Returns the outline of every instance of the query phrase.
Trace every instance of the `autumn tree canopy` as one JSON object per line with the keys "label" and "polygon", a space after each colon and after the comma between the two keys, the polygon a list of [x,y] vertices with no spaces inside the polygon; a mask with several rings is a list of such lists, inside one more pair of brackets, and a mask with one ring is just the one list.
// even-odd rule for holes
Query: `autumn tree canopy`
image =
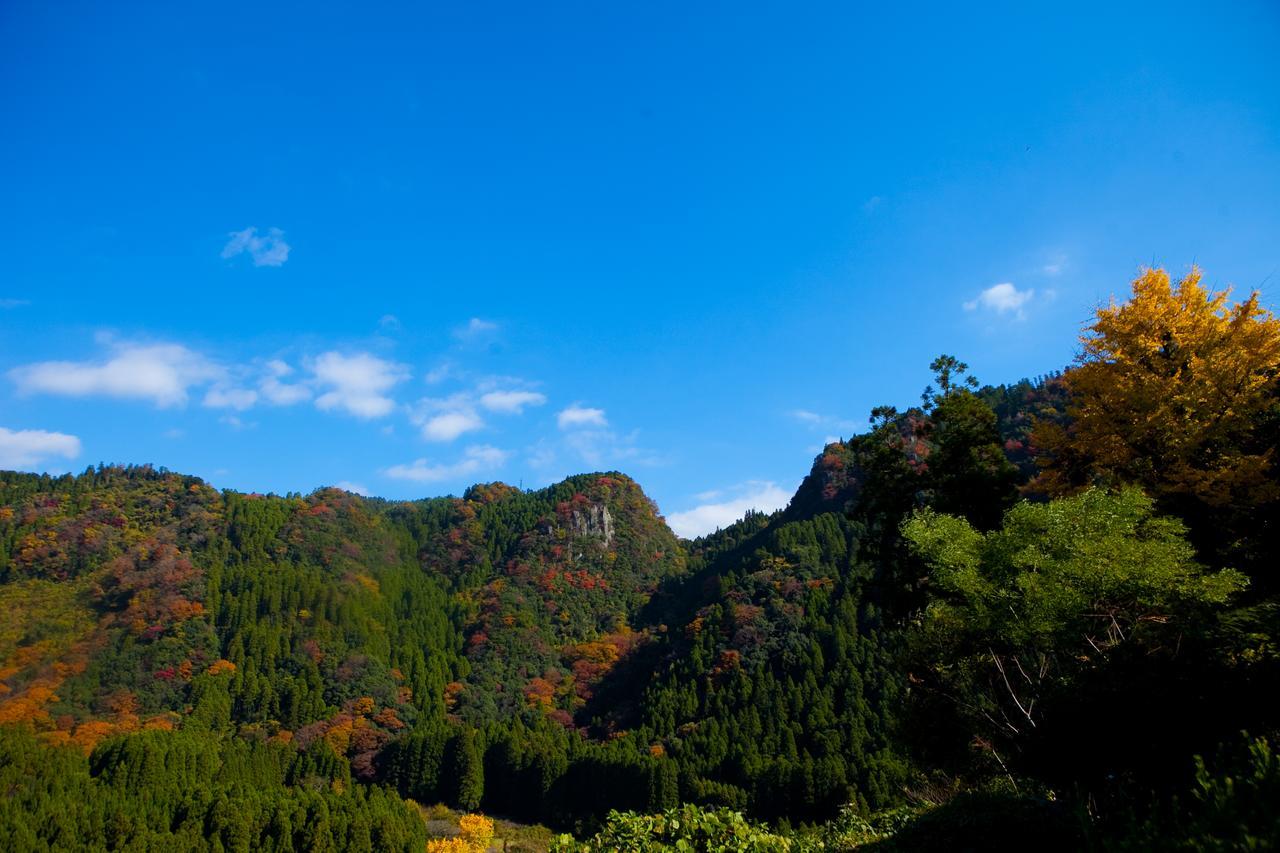
{"label": "autumn tree canopy", "polygon": [[1277,498],[1273,443],[1256,426],[1276,402],[1277,378],[1280,374],[1280,321],[1260,305],[1257,291],[1242,302],[1231,302],[1229,290],[1215,291],[1202,285],[1200,270],[1194,269],[1174,286],[1165,269],[1146,269],[1134,282],[1131,300],[1101,308],[1084,335],[1078,364],[1063,376],[1070,390],[1069,424],[1039,423],[1034,438],[1042,472],[1033,485],[1052,495],[1070,494],[1093,484],[1138,483],[1157,498],[1184,498],[1212,507],[1252,506]]}

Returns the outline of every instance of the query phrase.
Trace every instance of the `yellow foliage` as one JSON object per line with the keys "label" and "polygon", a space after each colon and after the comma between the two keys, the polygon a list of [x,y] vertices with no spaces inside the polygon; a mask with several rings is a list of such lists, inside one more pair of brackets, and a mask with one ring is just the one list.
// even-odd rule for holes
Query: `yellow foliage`
{"label": "yellow foliage", "polygon": [[465,840],[456,837],[445,839],[431,839],[427,841],[426,848],[427,853],[472,853],[472,848]]}
{"label": "yellow foliage", "polygon": [[337,754],[342,755],[346,753],[349,746],[354,726],[350,720],[343,720],[327,730],[323,736]]}
{"label": "yellow foliage", "polygon": [[237,670],[234,663],[225,659],[219,659],[210,665],[206,671],[210,675],[218,675],[224,673],[233,673]]}
{"label": "yellow foliage", "polygon": [[494,826],[492,820],[478,814],[469,814],[462,817],[458,823],[463,837],[476,849],[481,851],[486,849],[494,834]]}
{"label": "yellow foliage", "polygon": [[453,838],[428,840],[426,849],[429,853],[485,853],[494,835],[493,821],[479,814],[467,814],[459,820],[460,835]]}
{"label": "yellow foliage", "polygon": [[1146,269],[1134,282],[1130,301],[1101,308],[1082,338],[1083,349],[1076,366],[1063,376],[1070,392],[1070,426],[1039,422],[1033,437],[1042,471],[1034,486],[1053,495],[1068,494],[1096,483],[1137,482],[1154,494],[1182,494],[1215,506],[1237,503],[1254,504],[1278,496],[1270,448],[1250,446],[1249,436],[1255,421],[1270,403],[1280,372],[1280,321],[1260,305],[1256,291],[1241,303],[1229,303],[1230,292],[1206,290],[1196,269],[1174,286],[1164,269]]}

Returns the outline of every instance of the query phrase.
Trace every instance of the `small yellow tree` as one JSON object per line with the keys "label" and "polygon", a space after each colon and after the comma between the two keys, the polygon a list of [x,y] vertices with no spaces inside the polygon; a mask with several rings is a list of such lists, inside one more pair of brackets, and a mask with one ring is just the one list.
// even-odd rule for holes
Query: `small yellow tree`
{"label": "small yellow tree", "polygon": [[1256,291],[1243,302],[1230,303],[1230,292],[1205,289],[1197,268],[1174,286],[1164,269],[1145,269],[1134,282],[1130,301],[1101,308],[1083,338],[1078,364],[1064,375],[1070,394],[1067,425],[1040,422],[1033,435],[1041,471],[1033,486],[1052,495],[1070,494],[1093,484],[1138,483],[1155,497],[1187,497],[1210,507],[1245,507],[1276,499],[1279,490],[1273,470],[1273,448],[1253,439],[1258,420],[1274,403],[1280,369],[1280,321],[1260,305]]}
{"label": "small yellow tree", "polygon": [[459,821],[460,836],[447,839],[434,839],[427,842],[426,853],[485,853],[494,835],[494,826],[492,820],[479,814],[466,814]]}

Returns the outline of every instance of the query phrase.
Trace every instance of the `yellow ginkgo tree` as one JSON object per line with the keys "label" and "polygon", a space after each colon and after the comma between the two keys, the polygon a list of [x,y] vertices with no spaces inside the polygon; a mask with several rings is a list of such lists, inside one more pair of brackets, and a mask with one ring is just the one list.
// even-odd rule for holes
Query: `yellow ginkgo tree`
{"label": "yellow ginkgo tree", "polygon": [[1274,444],[1258,426],[1274,410],[1280,367],[1280,321],[1261,305],[1257,291],[1241,302],[1231,302],[1230,291],[1205,288],[1197,268],[1174,285],[1165,269],[1145,269],[1133,283],[1129,301],[1100,308],[1085,332],[1077,364],[1063,376],[1071,396],[1066,423],[1039,423],[1033,437],[1041,472],[1033,486],[1050,495],[1071,494],[1092,485],[1138,484],[1158,499],[1196,503],[1205,507],[1238,510],[1276,500],[1280,493],[1275,471]]}

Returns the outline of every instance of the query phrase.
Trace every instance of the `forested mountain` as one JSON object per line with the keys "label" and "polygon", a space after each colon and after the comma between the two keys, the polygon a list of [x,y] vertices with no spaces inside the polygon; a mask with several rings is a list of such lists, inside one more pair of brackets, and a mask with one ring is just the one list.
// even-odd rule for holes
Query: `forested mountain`
{"label": "forested mountain", "polygon": [[[678,541],[634,480],[616,472],[581,475],[537,492],[486,483],[458,497],[391,503],[331,489],[287,497],[218,491],[196,478],[145,467],[100,466],[71,477],[0,472],[0,782],[0,848],[420,849],[427,831],[402,798],[534,820],[586,834],[605,826],[592,849],[677,843],[665,817],[634,826],[609,810],[657,813],[685,804],[739,811],[780,828],[752,849],[1100,847],[1273,843],[1280,770],[1267,745],[1280,721],[1266,697],[1278,678],[1275,539],[1280,510],[1276,471],[1280,324],[1260,307],[1151,270],[1137,281],[1131,301],[1099,310],[1077,366],[1040,380],[982,388],[956,358],[939,357],[919,407],[875,409],[869,432],[825,447],[785,511],[748,517],[698,541]],[[686,809],[708,849],[750,826]],[[1195,753],[1208,757],[1193,788]]]}

